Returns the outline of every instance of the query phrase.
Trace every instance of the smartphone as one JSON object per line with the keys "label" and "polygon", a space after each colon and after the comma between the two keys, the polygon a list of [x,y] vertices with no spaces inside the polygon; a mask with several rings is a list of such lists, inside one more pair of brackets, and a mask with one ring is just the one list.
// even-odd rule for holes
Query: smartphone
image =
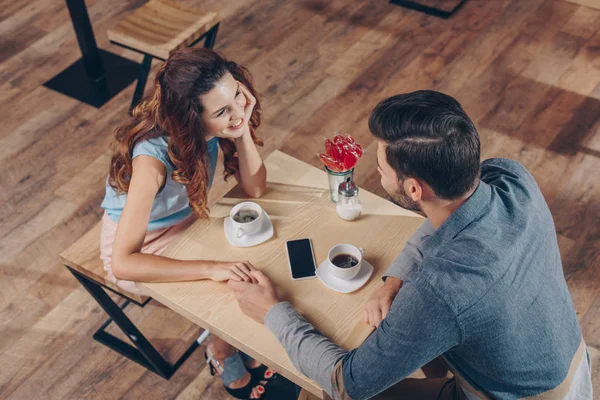
{"label": "smartphone", "polygon": [[316,275],[316,266],[311,240],[307,238],[306,239],[292,240],[286,242],[289,263],[291,272],[292,280],[300,280],[314,278]]}

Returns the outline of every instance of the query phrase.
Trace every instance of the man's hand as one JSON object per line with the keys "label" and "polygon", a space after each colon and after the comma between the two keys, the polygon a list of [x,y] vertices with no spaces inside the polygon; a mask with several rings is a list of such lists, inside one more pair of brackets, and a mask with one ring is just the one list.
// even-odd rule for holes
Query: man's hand
{"label": "man's hand", "polygon": [[267,276],[258,270],[253,270],[249,273],[256,279],[257,283],[249,283],[230,280],[227,284],[235,293],[239,306],[243,313],[260,323],[263,323],[267,313],[271,307],[280,302],[274,286]]}
{"label": "man's hand", "polygon": [[402,285],[402,281],[396,278],[388,277],[384,285],[369,299],[365,305],[364,316],[364,322],[376,328],[387,315],[389,311],[391,304],[396,296]]}

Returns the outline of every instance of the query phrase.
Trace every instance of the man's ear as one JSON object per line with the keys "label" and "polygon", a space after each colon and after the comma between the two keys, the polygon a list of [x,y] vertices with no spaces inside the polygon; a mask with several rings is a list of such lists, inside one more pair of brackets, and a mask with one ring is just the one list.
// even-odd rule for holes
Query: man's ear
{"label": "man's ear", "polygon": [[417,180],[413,178],[405,179],[404,184],[405,194],[406,192],[415,203],[421,200],[423,196],[423,185]]}

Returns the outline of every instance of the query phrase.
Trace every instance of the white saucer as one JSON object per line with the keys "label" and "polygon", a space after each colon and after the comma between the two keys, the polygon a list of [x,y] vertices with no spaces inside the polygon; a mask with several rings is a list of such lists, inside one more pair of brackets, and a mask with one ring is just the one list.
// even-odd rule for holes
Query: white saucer
{"label": "white saucer", "polygon": [[326,262],[327,260],[322,262],[316,272],[316,274],[320,281],[332,290],[342,293],[349,293],[357,290],[363,286],[368,281],[374,270],[373,266],[365,260],[363,259],[360,271],[358,273],[355,277],[349,280],[343,280],[332,275],[331,271],[332,267],[330,263]]}
{"label": "white saucer", "polygon": [[274,233],[273,225],[267,213],[263,209],[264,217],[261,229],[256,233],[252,235],[245,235],[237,239],[235,230],[233,229],[233,225],[230,217],[226,217],[224,221],[224,227],[225,235],[230,244],[237,247],[248,247],[255,246],[264,242],[271,238]]}

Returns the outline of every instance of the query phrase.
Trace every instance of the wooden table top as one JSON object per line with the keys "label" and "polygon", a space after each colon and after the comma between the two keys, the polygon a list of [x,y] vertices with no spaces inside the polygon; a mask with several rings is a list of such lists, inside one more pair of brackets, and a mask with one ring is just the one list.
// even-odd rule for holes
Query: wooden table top
{"label": "wooden table top", "polygon": [[[180,259],[248,260],[268,275],[278,288],[281,298],[289,301],[326,336],[345,349],[355,348],[367,338],[372,330],[363,320],[363,304],[382,284],[381,276],[415,230],[423,222],[423,218],[365,190],[360,191],[364,214],[356,221],[345,221],[336,216],[334,203],[330,202],[326,172],[276,150],[265,161],[268,174],[266,193],[256,201],[267,213],[273,222],[275,233],[268,241],[255,247],[237,248],[228,243],[223,230],[224,219],[234,205],[247,199],[237,186],[211,208],[210,218],[198,221],[164,252],[165,256]],[[324,393],[320,386],[295,369],[283,348],[267,328],[242,314],[231,291],[222,283],[210,281],[141,284],[152,297],[241,350],[269,366],[321,399]],[[350,243],[366,249],[365,259],[376,268],[367,284],[357,291],[349,294],[342,294],[329,289],[317,279],[291,281],[285,244],[287,240],[311,237],[317,264],[324,260],[330,247],[339,243]]]}

